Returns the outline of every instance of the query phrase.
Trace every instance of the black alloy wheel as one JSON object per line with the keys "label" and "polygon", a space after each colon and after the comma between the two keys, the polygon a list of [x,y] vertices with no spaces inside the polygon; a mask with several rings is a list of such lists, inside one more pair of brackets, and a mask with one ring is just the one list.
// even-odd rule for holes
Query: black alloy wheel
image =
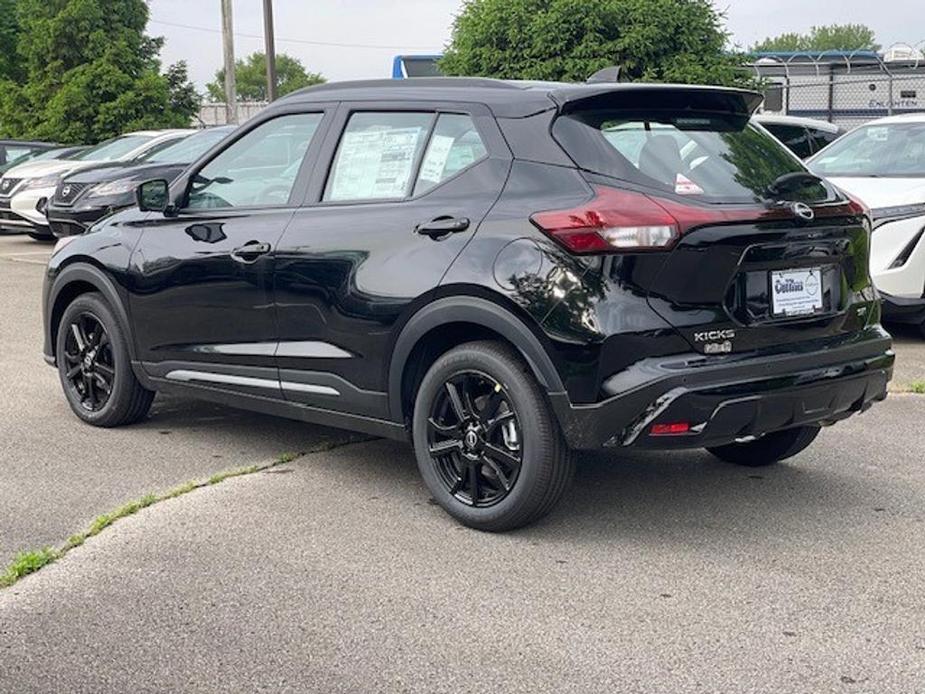
{"label": "black alloy wheel", "polygon": [[493,341],[478,341],[458,345],[438,357],[424,375],[415,394],[412,427],[415,456],[422,477],[435,502],[460,523],[479,530],[499,532],[526,526],[551,512],[572,479],[573,460],[544,392],[526,362],[510,345]]}
{"label": "black alloy wheel", "polygon": [[65,328],[66,334],[64,345],[65,372],[64,378],[76,401],[89,412],[98,412],[107,404],[114,388],[116,371],[110,338],[99,318],[88,311],[76,315]]}
{"label": "black alloy wheel", "polygon": [[512,490],[517,481],[522,464],[521,425],[509,396],[501,384],[487,374],[465,370],[447,379],[441,392],[434,400],[428,420],[428,450],[437,475],[451,495],[464,504],[475,507],[492,505],[504,499]]}
{"label": "black alloy wheel", "polygon": [[55,340],[55,356],[61,384],[72,411],[84,422],[98,427],[110,427],[137,422],[145,417],[154,399],[154,392],[145,388],[139,381],[132,368],[128,340],[110,305],[101,295],[94,292],[80,295],[66,307],[56,329]]}

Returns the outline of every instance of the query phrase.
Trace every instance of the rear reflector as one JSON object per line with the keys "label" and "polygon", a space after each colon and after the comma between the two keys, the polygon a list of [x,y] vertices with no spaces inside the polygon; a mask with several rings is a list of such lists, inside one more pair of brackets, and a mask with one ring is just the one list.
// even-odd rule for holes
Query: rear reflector
{"label": "rear reflector", "polygon": [[687,434],[690,430],[690,424],[687,422],[673,422],[675,423],[655,424],[651,427],[650,435],[655,436],[666,436]]}
{"label": "rear reflector", "polygon": [[[763,222],[795,219],[795,214],[789,202],[776,206],[750,205],[713,207],[702,205],[698,206],[664,198],[656,198],[639,192],[623,190],[598,185],[594,186],[595,198],[575,208],[538,212],[530,216],[533,224],[573,253],[580,254],[622,251],[660,251],[670,249],[684,233],[697,227],[710,225]],[[847,200],[813,206],[816,218],[859,216],[867,212],[857,200]]]}

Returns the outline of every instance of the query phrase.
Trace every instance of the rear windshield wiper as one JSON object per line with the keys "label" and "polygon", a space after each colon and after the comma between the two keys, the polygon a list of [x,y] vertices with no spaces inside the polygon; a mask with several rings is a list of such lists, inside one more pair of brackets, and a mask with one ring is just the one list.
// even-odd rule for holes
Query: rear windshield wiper
{"label": "rear windshield wiper", "polygon": [[771,198],[777,199],[788,193],[808,185],[817,184],[825,186],[823,179],[817,175],[807,171],[800,171],[787,173],[777,177],[772,183],[767,186],[766,191]]}

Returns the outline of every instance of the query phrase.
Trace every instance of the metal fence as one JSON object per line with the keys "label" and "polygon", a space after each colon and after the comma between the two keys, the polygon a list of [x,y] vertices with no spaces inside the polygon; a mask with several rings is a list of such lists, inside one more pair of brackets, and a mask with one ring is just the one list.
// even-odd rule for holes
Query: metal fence
{"label": "metal fence", "polygon": [[925,60],[918,49],[899,51],[894,47],[881,54],[865,51],[846,53],[827,52],[815,55],[800,53],[763,57],[749,66],[767,84],[764,111],[826,120],[847,128],[887,115],[925,111]]}
{"label": "metal fence", "polygon": [[[199,112],[196,118],[195,126],[200,127],[208,127],[226,124],[226,104],[223,102],[219,103],[205,103],[201,104]],[[267,106],[267,102],[237,102],[237,122],[242,123],[247,120],[256,115]]]}

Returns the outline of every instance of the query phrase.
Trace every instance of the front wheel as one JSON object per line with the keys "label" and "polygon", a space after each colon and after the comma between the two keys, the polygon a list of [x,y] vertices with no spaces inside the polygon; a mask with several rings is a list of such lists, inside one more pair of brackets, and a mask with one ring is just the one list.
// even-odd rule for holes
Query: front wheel
{"label": "front wheel", "polygon": [[132,371],[126,337],[108,304],[98,293],[80,295],[65,310],[57,331],[56,342],[56,361],[62,386],[71,409],[82,420],[98,427],[113,427],[138,421],[147,415],[155,394],[141,385]]}
{"label": "front wheel", "polygon": [[540,387],[526,365],[509,346],[493,342],[478,342],[461,345],[442,355],[427,372],[417,392],[413,417],[413,438],[418,467],[431,494],[442,508],[464,525],[485,531],[506,531],[532,523],[548,513],[560,499],[572,477],[573,461]]}
{"label": "front wheel", "polygon": [[804,450],[814,441],[820,430],[820,426],[803,426],[767,434],[754,441],[742,443],[735,443],[717,447],[706,448],[710,452],[723,461],[749,467],[760,467],[769,465],[791,457]]}

